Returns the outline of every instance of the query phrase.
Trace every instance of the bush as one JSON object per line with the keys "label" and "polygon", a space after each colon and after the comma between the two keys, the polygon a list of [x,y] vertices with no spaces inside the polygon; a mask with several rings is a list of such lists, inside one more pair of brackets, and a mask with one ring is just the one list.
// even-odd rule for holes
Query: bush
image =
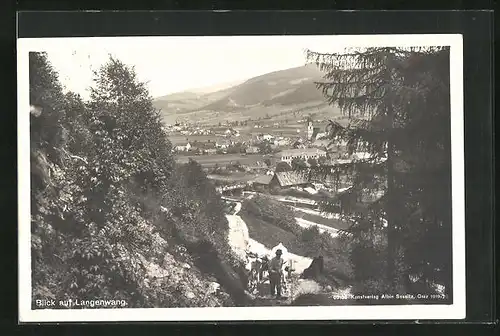
{"label": "bush", "polygon": [[231,260],[227,239],[227,223],[220,200],[199,166],[191,162],[180,170],[176,170],[171,153],[171,145],[164,135],[158,111],[153,108],[152,100],[143,83],[138,82],[133,70],[113,58],[96,73],[90,102],[85,103],[75,94],[63,95],[55,73],[44,54],[30,53],[30,103],[42,106],[42,115],[31,115],[32,131],[31,137],[32,179],[32,268],[33,298],[109,298],[126,300],[129,307],[158,307],[229,304],[226,297],[206,296],[208,277],[193,268],[187,271],[174,259],[164,267],[176,274],[159,282],[150,278],[150,264],[162,264],[168,250],[177,258],[188,258],[176,249],[184,239],[205,240],[215,247],[218,257]]}
{"label": "bush", "polygon": [[349,281],[352,275],[351,260],[348,259],[349,254],[347,250],[348,245],[348,241],[345,237],[333,238],[326,232],[320,233],[317,227],[313,227],[305,229],[299,226],[296,222],[294,211],[289,207],[280,203],[280,202],[261,195],[257,195],[251,199],[244,201],[241,215],[249,227],[249,231],[250,235],[270,248],[281,242],[287,247],[290,252],[313,258],[322,255],[325,261],[326,284],[337,285],[338,280],[345,281]]}
{"label": "bush", "polygon": [[261,195],[257,195],[251,199],[248,199],[244,201],[242,209],[243,209],[250,214],[256,217],[279,227],[296,235],[300,234],[302,230],[297,224],[292,209],[289,207],[280,203],[280,202]]}

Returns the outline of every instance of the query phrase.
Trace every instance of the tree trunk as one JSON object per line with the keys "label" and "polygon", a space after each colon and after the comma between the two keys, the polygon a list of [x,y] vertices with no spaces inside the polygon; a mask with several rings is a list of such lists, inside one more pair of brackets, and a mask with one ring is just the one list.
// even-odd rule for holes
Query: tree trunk
{"label": "tree trunk", "polygon": [[[387,215],[387,266],[386,273],[388,284],[394,290],[396,286],[395,271],[395,263],[397,247],[395,239],[395,231],[397,226],[396,221],[396,206],[394,172],[394,138],[393,134],[394,124],[394,112],[392,102],[393,95],[392,88],[386,93],[387,105],[387,115],[389,126],[388,132],[387,153],[387,195],[388,199],[386,211]],[[391,70],[390,67],[387,71],[387,83],[391,84]]]}
{"label": "tree trunk", "polygon": [[388,199],[386,211],[387,213],[387,280],[389,285],[394,289],[395,281],[395,245],[394,237],[395,225],[395,213],[394,182],[393,159],[393,145],[391,140],[388,144],[387,167],[387,173],[388,187],[387,191]]}

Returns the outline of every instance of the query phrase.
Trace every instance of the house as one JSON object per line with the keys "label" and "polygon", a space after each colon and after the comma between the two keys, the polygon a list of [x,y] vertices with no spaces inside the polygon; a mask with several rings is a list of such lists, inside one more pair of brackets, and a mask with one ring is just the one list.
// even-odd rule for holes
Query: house
{"label": "house", "polygon": [[202,151],[206,154],[216,154],[217,152],[218,151],[214,148],[208,148],[210,149],[205,149]]}
{"label": "house", "polygon": [[191,149],[191,145],[189,142],[185,144],[176,145],[178,146],[175,147],[176,151],[180,152],[183,151],[189,151]]}
{"label": "house", "polygon": [[256,146],[248,146],[245,150],[246,153],[249,154],[254,154],[259,153],[259,148]]}
{"label": "house", "polygon": [[368,159],[372,157],[372,154],[367,152],[357,152],[353,154],[352,157],[353,160],[364,160]]}
{"label": "house", "polygon": [[325,132],[320,132],[316,135],[316,139],[319,140],[326,138],[328,134]]}
{"label": "house", "polygon": [[252,187],[256,189],[257,190],[267,189],[268,188],[273,177],[274,176],[270,175],[266,174],[267,175],[263,175],[259,176],[253,180],[251,182]]}
{"label": "house", "polygon": [[279,146],[286,146],[290,144],[290,140],[286,139],[282,138],[284,139],[280,139],[274,140],[274,145]]}
{"label": "house", "polygon": [[294,142],[293,140],[292,147],[296,149],[299,148],[306,148],[305,143],[304,145],[304,140],[301,138],[297,138]]}
{"label": "house", "polygon": [[221,142],[217,142],[216,144],[216,148],[222,149],[226,149],[230,147],[231,146],[231,142],[227,141],[223,141]]}
{"label": "house", "polygon": [[291,149],[285,150],[280,152],[275,155],[275,159],[278,161],[283,161],[291,164],[292,160],[296,158],[304,159],[306,161],[311,158],[318,159],[321,157],[326,157],[326,151],[316,148],[298,148],[296,149]]}
{"label": "house", "polygon": [[288,171],[284,172],[276,172],[269,183],[270,188],[287,188],[299,186],[300,187],[308,186],[310,184],[306,173],[299,171]]}
{"label": "house", "polygon": [[204,150],[209,149],[216,149],[217,147],[215,142],[208,141],[206,142],[197,143],[199,148]]}
{"label": "house", "polygon": [[329,140],[324,139],[320,140],[315,140],[311,145],[312,147],[319,148],[326,148],[330,147],[331,143],[331,141]]}
{"label": "house", "polygon": [[224,130],[224,135],[227,136],[232,136],[230,135],[239,136],[239,131],[235,130],[231,128]]}
{"label": "house", "polygon": [[198,143],[198,148],[199,152],[206,154],[210,154],[218,152],[217,151],[217,147],[215,142],[211,142],[210,141],[206,142]]}

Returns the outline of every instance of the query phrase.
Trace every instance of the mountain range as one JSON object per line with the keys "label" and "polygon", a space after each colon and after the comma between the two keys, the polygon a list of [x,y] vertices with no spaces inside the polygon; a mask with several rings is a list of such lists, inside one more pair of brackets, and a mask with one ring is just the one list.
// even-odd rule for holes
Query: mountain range
{"label": "mountain range", "polygon": [[329,106],[320,90],[316,86],[315,81],[321,81],[323,75],[315,65],[309,64],[304,66],[277,71],[254,77],[234,85],[224,85],[221,90],[199,89],[189,90],[160,97],[154,100],[155,107],[161,109],[164,122],[171,123],[178,121],[196,121],[202,123],[215,123],[228,120],[234,121],[239,120],[262,120],[299,119],[305,114],[311,113],[329,116],[340,115],[339,109]]}

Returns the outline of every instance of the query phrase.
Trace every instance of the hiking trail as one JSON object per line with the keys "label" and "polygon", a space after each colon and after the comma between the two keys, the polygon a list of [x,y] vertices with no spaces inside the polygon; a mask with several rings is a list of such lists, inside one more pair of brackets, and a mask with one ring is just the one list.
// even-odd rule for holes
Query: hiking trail
{"label": "hiking trail", "polygon": [[[282,257],[287,261],[291,261],[293,266],[294,272],[287,282],[288,291],[282,294],[285,296],[279,300],[270,296],[269,280],[265,279],[257,285],[257,293],[252,293],[255,305],[264,306],[289,305],[293,300],[302,294],[309,293],[325,293],[325,289],[314,280],[299,279],[300,274],[311,265],[313,259],[286,251]],[[245,222],[238,214],[241,210],[242,204],[238,201],[234,201],[235,205],[231,214],[226,215],[229,225],[228,241],[235,254],[242,260],[246,260],[246,256],[250,252],[261,256],[268,255],[271,259],[274,255],[273,249],[269,249],[261,243],[251,238],[250,239],[248,227]],[[332,236],[336,235],[335,229],[327,227],[320,227],[320,229],[329,232]],[[313,222],[301,220],[299,224],[304,227],[315,225]],[[255,195],[251,194],[246,198],[251,198]],[[337,292],[330,290],[331,294]]]}

